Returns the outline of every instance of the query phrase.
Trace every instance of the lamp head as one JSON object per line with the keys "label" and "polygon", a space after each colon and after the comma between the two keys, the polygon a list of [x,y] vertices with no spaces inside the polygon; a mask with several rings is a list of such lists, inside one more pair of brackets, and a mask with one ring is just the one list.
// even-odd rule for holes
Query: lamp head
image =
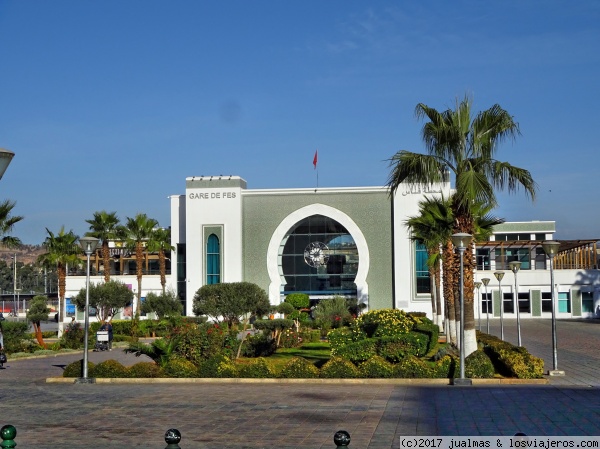
{"label": "lamp head", "polygon": [[475,288],[479,290],[482,284],[482,282],[475,282],[474,284]]}
{"label": "lamp head", "polygon": [[488,283],[489,285],[490,279],[488,278],[482,278],[481,281],[483,284],[483,285],[487,287]]}
{"label": "lamp head", "polygon": [[544,241],[546,242],[542,243],[542,247],[544,251],[548,256],[552,258],[554,256],[558,253],[560,245],[561,245],[560,242],[554,241]]}
{"label": "lamp head", "polygon": [[459,249],[463,248],[461,249],[467,248],[470,244],[473,236],[471,234],[465,233],[456,233],[451,236],[453,245]]}
{"label": "lamp head", "polygon": [[516,274],[519,270],[521,266],[521,262],[519,261],[513,261],[509,263],[509,266],[512,272]]}
{"label": "lamp head", "polygon": [[494,272],[494,275],[499,282],[503,279],[505,273],[503,272],[497,271],[499,272]]}
{"label": "lamp head", "polygon": [[89,255],[93,253],[96,249],[98,245],[99,241],[99,239],[92,237],[84,236],[86,237],[80,237],[79,240],[79,244],[83,250],[86,255]]}
{"label": "lamp head", "polygon": [[13,158],[15,154],[11,151],[1,148],[0,149],[0,179],[1,179]]}

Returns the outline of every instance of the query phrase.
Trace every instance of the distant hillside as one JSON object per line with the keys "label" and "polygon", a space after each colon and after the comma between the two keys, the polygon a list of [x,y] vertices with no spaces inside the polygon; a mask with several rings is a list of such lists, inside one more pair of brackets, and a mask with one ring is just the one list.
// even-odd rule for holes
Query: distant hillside
{"label": "distant hillside", "polygon": [[25,264],[29,264],[35,262],[40,254],[44,254],[46,251],[44,247],[40,245],[23,245],[17,249],[9,249],[0,247],[0,260],[4,261],[8,264],[12,264],[12,259],[15,254],[17,255],[17,261]]}

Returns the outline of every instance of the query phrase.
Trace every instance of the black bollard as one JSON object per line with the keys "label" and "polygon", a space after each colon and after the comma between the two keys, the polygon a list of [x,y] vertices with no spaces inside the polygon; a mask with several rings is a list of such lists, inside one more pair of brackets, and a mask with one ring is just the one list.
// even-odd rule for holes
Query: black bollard
{"label": "black bollard", "polygon": [[181,441],[181,433],[176,429],[168,429],[165,434],[165,441],[167,445],[165,449],[181,449],[181,448],[178,443]]}
{"label": "black bollard", "polygon": [[346,448],[349,446],[351,438],[350,439],[350,435],[347,431],[343,430],[342,430],[335,432],[334,438],[334,442],[339,449],[339,447]]}
{"label": "black bollard", "polygon": [[0,430],[0,438],[2,439],[2,443],[0,443],[0,448],[4,449],[7,448],[15,448],[17,444],[14,440],[15,436],[16,438],[17,431],[15,427],[11,425],[4,425]]}

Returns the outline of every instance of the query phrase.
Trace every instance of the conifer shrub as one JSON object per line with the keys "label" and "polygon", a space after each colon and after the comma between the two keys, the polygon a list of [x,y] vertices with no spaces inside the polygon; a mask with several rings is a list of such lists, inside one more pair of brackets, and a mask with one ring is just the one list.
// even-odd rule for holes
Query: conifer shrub
{"label": "conifer shrub", "polygon": [[[76,377],[78,378],[83,376],[83,359],[80,359],[69,364],[65,367],[63,373],[63,377]],[[93,362],[88,361],[88,375],[95,366]]]}
{"label": "conifer shrub", "polygon": [[247,364],[240,365],[238,369],[239,369],[239,378],[272,378],[276,376],[273,371],[266,362],[264,358],[261,357],[254,360]]}
{"label": "conifer shrub", "polygon": [[306,359],[299,357],[294,357],[284,366],[279,375],[279,377],[284,378],[319,378],[319,369]]}
{"label": "conifer shrub", "polygon": [[157,378],[164,377],[160,366],[153,362],[138,362],[128,368],[128,377],[133,378]]}
{"label": "conifer shrub", "polygon": [[353,363],[346,359],[339,357],[333,357],[323,365],[320,370],[320,378],[355,378],[359,377],[359,371]]}
{"label": "conifer shrub", "polygon": [[364,362],[359,365],[359,369],[360,377],[367,378],[389,378],[393,377],[394,373],[394,366],[389,362],[380,356],[375,356]]}
{"label": "conifer shrub", "polygon": [[111,359],[99,363],[92,368],[89,372],[89,377],[104,378],[121,378],[128,377],[128,369],[118,361]]}

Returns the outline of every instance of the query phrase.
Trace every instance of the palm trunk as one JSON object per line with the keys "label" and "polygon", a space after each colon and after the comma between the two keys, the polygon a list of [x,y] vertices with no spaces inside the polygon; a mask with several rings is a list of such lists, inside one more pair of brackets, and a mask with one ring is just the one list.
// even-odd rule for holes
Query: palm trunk
{"label": "palm trunk", "polygon": [[143,249],[141,243],[136,243],[136,274],[138,285],[138,291],[136,297],[135,318],[139,317],[140,313],[141,303],[142,281],[143,271],[143,261],[144,263],[143,254]]}
{"label": "palm trunk", "polygon": [[64,321],[66,312],[65,307],[66,278],[66,266],[59,262],[57,266],[58,278],[58,283],[59,305],[58,328],[58,338],[61,338],[63,332],[64,326]]}
{"label": "palm trunk", "polygon": [[456,344],[455,320],[454,307],[454,277],[452,267],[454,259],[454,254],[451,241],[445,243],[443,251],[443,273],[444,277],[443,290],[445,302],[445,314],[448,324],[446,332],[447,340],[450,343]]}
{"label": "palm trunk", "polygon": [[437,321],[440,331],[444,331],[444,320],[442,308],[442,292],[440,286],[440,277],[441,273],[440,266],[440,261],[437,261],[435,267],[434,271],[435,275],[435,284],[434,286],[436,293]]}
{"label": "palm trunk", "polygon": [[105,283],[109,282],[110,280],[110,254],[109,250],[108,241],[104,240],[102,244],[102,253],[104,268],[104,277]]}
{"label": "palm trunk", "polygon": [[163,295],[165,294],[166,278],[166,264],[164,251],[160,250],[159,249],[158,255],[159,259],[160,281],[162,288]]}

